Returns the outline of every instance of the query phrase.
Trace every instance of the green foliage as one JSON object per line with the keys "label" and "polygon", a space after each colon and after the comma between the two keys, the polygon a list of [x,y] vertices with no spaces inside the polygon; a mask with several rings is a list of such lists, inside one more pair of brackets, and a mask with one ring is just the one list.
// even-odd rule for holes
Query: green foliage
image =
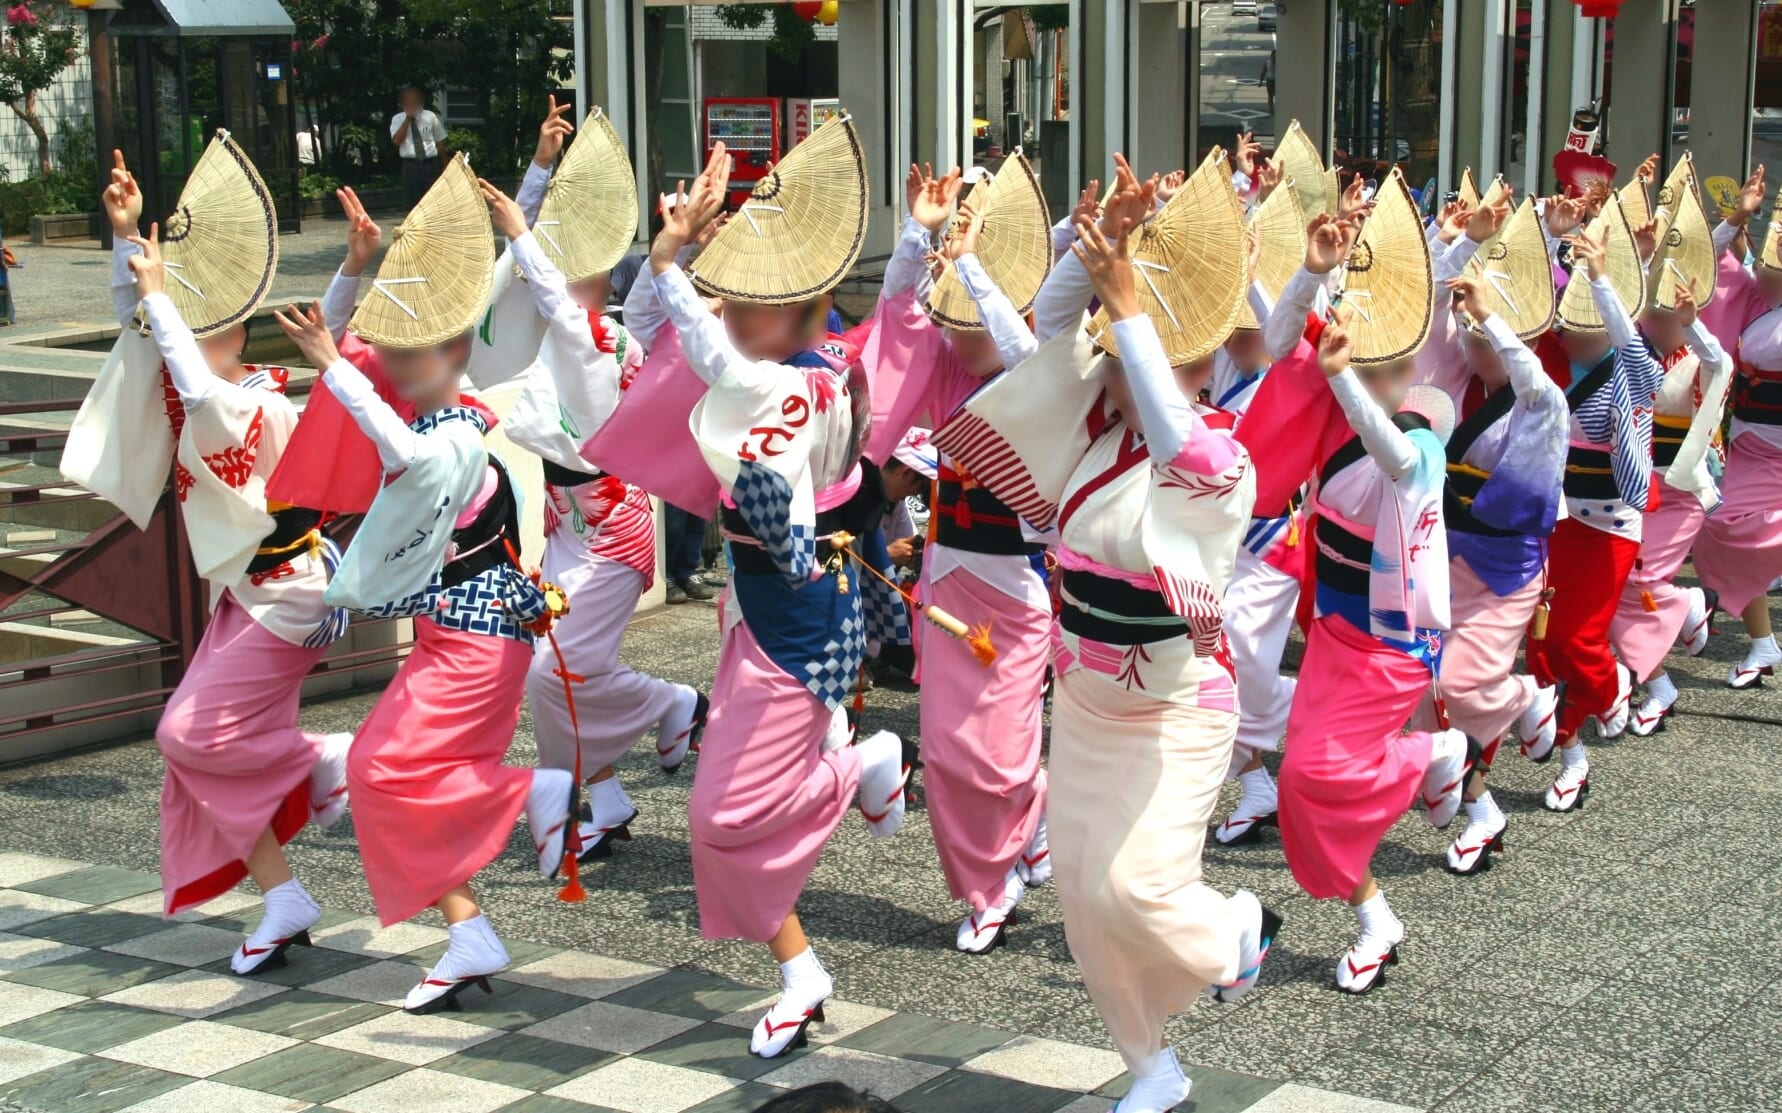
{"label": "green foliage", "polygon": [[448,153],[464,152],[473,168],[482,173],[484,161],[484,146],[482,137],[478,132],[465,128],[449,128],[446,143]]}
{"label": "green foliage", "polygon": [[76,211],[91,211],[98,208],[98,172],[96,140],[93,120],[89,115],[60,119],[55,139],[57,176],[66,176],[72,186],[91,194],[91,204]]}
{"label": "green foliage", "polygon": [[549,91],[573,74],[570,0],[285,0],[284,6],[296,24],[295,90],[300,102],[325,129],[337,129],[338,140],[328,153],[326,171],[353,182],[397,170],[397,157],[387,129],[402,87],[412,84],[436,90],[448,85],[476,105],[483,122],[474,130],[475,146],[465,141],[483,172],[502,175],[513,172],[531,149],[531,137]]}
{"label": "green foliage", "polygon": [[1070,6],[1065,4],[1055,5],[1035,5],[1025,9],[1031,19],[1036,30],[1045,31],[1069,28],[1070,20]]}
{"label": "green foliage", "polygon": [[299,195],[306,202],[330,197],[345,184],[340,179],[324,173],[308,172],[301,177],[299,185]]}
{"label": "green foliage", "polygon": [[790,62],[796,63],[816,38],[813,24],[799,16],[787,2],[775,5],[753,4],[720,4],[713,12],[725,26],[735,30],[758,30],[772,18],[773,33],[768,42],[769,50]]}

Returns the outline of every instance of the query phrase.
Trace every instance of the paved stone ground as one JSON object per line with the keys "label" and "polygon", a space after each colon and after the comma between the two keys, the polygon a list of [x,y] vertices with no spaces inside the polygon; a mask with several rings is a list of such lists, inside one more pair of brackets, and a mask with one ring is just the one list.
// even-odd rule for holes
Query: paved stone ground
{"label": "paved stone ground", "polygon": [[[1672,662],[1683,696],[1667,732],[1593,747],[1593,797],[1579,813],[1556,817],[1538,808],[1548,772],[1508,754],[1496,779],[1511,820],[1507,855],[1483,877],[1457,880],[1439,867],[1446,838],[1413,815],[1390,832],[1378,862],[1382,881],[1411,934],[1389,982],[1368,998],[1346,999],[1331,988],[1331,967],[1353,936],[1349,913],[1299,896],[1275,842],[1206,854],[1209,881],[1224,890],[1247,885],[1285,913],[1288,925],[1255,994],[1234,1008],[1200,1005],[1172,1025],[1172,1040],[1200,1078],[1197,1113],[1254,1108],[1341,1109],[1325,1090],[1447,1113],[1494,1110],[1771,1110],[1782,1106],[1782,882],[1768,838],[1782,793],[1774,758],[1782,709],[1776,690],[1733,694],[1718,685],[1744,644],[1736,621],[1727,620],[1703,660]],[[898,1059],[893,1077],[860,1073],[913,1109],[1093,1109],[1071,1103],[1113,1077],[1105,1036],[1069,961],[1054,892],[1035,892],[1008,947],[985,959],[956,954],[949,945],[961,910],[945,896],[919,794],[903,833],[877,843],[852,816],[826,852],[799,909],[855,1020],[894,1010],[885,1029],[848,1045]],[[776,976],[764,948],[698,938],[686,843],[687,777],[665,778],[642,751],[621,770],[641,809],[635,840],[588,873],[589,903],[561,905],[528,867],[523,833],[477,884],[518,965],[538,964],[563,947],[662,970],[661,995],[632,1002],[644,1010],[713,1023],[761,998]],[[159,756],[147,742],[0,773],[0,847],[133,871],[155,869]],[[437,951],[437,921],[426,916],[388,945],[373,936],[349,820],[326,834],[307,830],[292,846],[297,872],[327,908],[355,967],[380,949],[399,952],[390,962],[424,961]],[[108,900],[132,899],[127,908],[84,912],[37,932],[0,919],[0,931],[128,950],[131,937],[205,965],[231,948],[237,908],[218,912],[221,933],[154,941],[153,903],[133,899],[153,882],[133,872]],[[716,645],[714,610],[692,604],[639,618],[626,644],[632,664],[690,684],[710,681]],[[642,1059],[743,1078],[737,1033],[704,1027],[671,1033]],[[532,1022],[537,989],[521,974],[452,1022],[510,1030]],[[914,694],[885,688],[871,694],[870,725],[915,732]],[[371,703],[369,694],[310,706],[304,720],[318,730],[355,726]],[[953,1070],[985,1050],[1036,1091],[986,1083]],[[348,977],[319,991],[326,998],[393,994],[412,968],[365,987]],[[317,980],[338,972],[320,950],[298,953],[289,978]],[[925,1053],[906,1025],[944,1046],[946,1074],[916,1080]],[[12,1083],[0,1097],[47,1110],[102,1107],[31,1103],[58,1094]],[[460,1073],[507,1070],[452,1047]],[[546,1047],[504,1036],[542,1054],[540,1091],[558,1085]],[[37,945],[0,938],[0,954],[26,963]],[[531,761],[530,724],[523,724],[510,760]],[[0,881],[55,896],[55,881],[22,882],[0,871]],[[986,1050],[941,1021],[991,1032]],[[130,997],[135,1010],[173,1007],[146,992]],[[24,969],[4,981],[43,984]]]}

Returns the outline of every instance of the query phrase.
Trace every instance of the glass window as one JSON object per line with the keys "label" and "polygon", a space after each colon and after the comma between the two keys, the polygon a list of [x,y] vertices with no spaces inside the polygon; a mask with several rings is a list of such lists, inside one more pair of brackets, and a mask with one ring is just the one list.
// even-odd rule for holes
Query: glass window
{"label": "glass window", "polygon": [[1251,131],[1265,149],[1273,149],[1278,132],[1274,115],[1277,5],[1271,0],[1233,0],[1201,6],[1198,144],[1196,163],[1215,145],[1234,150],[1237,134]]}
{"label": "glass window", "polygon": [[1338,14],[1335,92],[1335,158],[1339,167],[1377,180],[1397,164],[1414,190],[1421,189],[1438,174],[1442,86],[1442,5],[1440,0],[1412,0],[1406,4],[1344,5]]}

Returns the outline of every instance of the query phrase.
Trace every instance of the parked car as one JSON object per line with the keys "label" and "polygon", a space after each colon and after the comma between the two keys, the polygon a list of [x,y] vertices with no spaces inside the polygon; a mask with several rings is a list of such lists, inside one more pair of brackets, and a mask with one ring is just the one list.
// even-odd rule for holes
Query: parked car
{"label": "parked car", "polygon": [[1270,2],[1265,2],[1257,5],[1257,28],[1259,32],[1275,32],[1277,28],[1277,4]]}

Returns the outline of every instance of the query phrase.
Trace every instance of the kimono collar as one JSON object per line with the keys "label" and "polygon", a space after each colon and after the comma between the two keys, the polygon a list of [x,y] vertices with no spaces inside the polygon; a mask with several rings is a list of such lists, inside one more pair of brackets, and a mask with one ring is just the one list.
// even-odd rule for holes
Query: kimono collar
{"label": "kimono collar", "polygon": [[464,404],[453,404],[431,413],[419,416],[409,424],[416,433],[427,433],[444,425],[455,422],[465,422],[474,425],[480,434],[487,434],[490,424],[484,414],[480,409]]}

